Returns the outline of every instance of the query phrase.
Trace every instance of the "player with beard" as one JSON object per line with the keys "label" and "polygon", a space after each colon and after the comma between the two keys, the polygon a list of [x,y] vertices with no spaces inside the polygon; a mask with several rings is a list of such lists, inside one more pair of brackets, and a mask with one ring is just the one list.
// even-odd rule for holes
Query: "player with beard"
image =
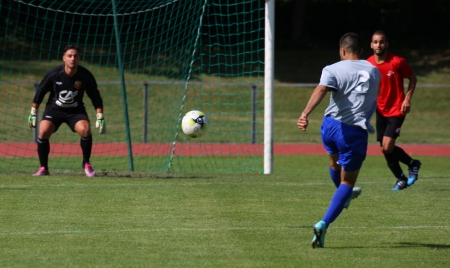
{"label": "player with beard", "polygon": [[62,123],[66,123],[73,132],[77,132],[80,136],[80,144],[83,156],[82,167],[84,169],[86,176],[91,177],[95,176],[95,172],[90,163],[90,159],[92,148],[92,137],[90,123],[83,101],[84,92],[89,96],[96,111],[96,126],[99,130],[99,134],[105,134],[106,130],[103,114],[103,101],[100,95],[95,78],[90,71],[79,65],[81,56],[79,47],[72,45],[68,45],[63,50],[63,64],[52,69],[48,72],[40,83],[37,91],[34,97],[30,114],[28,120],[29,128],[35,128],[37,111],[46,94],[50,93],[42,119],[39,125],[39,130],[37,140],[37,149],[41,167],[33,176],[45,176],[50,174],[48,166],[48,157],[50,150],[50,146],[49,139],[54,132],[56,132]]}
{"label": "player with beard", "polygon": [[[379,69],[382,76],[380,87],[380,93],[377,100],[376,121],[377,141],[380,141],[381,150],[387,162],[389,168],[397,179],[393,190],[402,190],[413,184],[418,178],[418,173],[421,166],[421,161],[412,159],[402,148],[395,145],[396,139],[400,136],[401,127],[404,122],[406,115],[410,112],[411,106],[411,100],[417,83],[417,79],[411,67],[405,59],[387,51],[389,44],[385,32],[381,31],[377,31],[372,35],[371,47],[374,53],[367,60]],[[408,177],[403,173],[400,162],[408,166]],[[404,78],[409,80],[406,95],[404,88]]]}

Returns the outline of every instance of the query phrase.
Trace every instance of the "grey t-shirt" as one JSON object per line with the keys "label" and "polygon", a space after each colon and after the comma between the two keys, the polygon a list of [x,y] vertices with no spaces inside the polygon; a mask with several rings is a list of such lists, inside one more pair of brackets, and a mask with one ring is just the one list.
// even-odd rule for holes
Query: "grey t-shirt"
{"label": "grey t-shirt", "polygon": [[343,60],[334,64],[327,66],[323,69],[319,85],[323,85],[332,88],[329,105],[325,111],[325,116],[329,116],[343,123],[350,125],[358,126],[366,130],[371,134],[375,132],[374,127],[370,125],[370,121],[376,109],[376,101],[379,91],[379,87],[381,75],[377,68],[365,60]]}

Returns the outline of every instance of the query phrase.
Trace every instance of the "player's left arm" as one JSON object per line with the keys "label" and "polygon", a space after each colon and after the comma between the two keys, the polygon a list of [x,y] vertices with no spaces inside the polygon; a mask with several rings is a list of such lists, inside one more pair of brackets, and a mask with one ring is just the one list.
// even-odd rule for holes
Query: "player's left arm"
{"label": "player's left arm", "polygon": [[407,78],[409,81],[407,91],[405,95],[405,98],[402,104],[401,112],[406,115],[407,114],[410,112],[411,102],[412,97],[416,87],[417,82],[417,78],[415,74],[413,72],[411,76]]}
{"label": "player's left arm", "polygon": [[99,128],[99,134],[101,135],[106,133],[106,123],[104,118],[103,109],[103,101],[97,86],[97,82],[92,74],[90,74],[90,77],[88,85],[86,89],[86,93],[91,100],[91,101],[93,105],[96,110],[96,128]]}

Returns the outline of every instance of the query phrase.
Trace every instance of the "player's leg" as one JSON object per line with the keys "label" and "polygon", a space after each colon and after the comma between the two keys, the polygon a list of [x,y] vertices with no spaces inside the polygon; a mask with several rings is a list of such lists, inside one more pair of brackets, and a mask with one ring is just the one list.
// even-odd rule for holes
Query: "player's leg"
{"label": "player's leg", "polygon": [[347,172],[343,169],[341,175],[342,179],[341,183],[334,193],[327,211],[324,216],[323,221],[327,223],[327,227],[339,216],[344,208],[347,201],[351,200],[354,186],[360,170],[355,170]]}
{"label": "player's leg", "polygon": [[338,137],[335,137],[336,131],[335,131],[338,126],[336,125],[335,120],[330,117],[326,117],[323,119],[323,123],[321,127],[321,133],[322,141],[326,151],[330,156],[329,167],[329,171],[330,177],[336,188],[340,186],[341,180],[341,165],[337,163],[338,157],[338,149],[334,141]]}
{"label": "player's leg", "polygon": [[[396,160],[408,166],[408,172],[407,185],[409,186],[413,184],[418,178],[418,173],[422,163],[418,160],[414,159],[410,156],[401,148],[395,144],[396,139],[400,136],[400,131],[406,117],[401,118],[397,117],[393,117],[389,119],[390,125],[395,126],[395,132],[391,129],[392,130],[387,130],[389,134],[388,135],[394,139],[392,144],[388,146],[388,150],[390,151],[392,156],[396,158]],[[403,175],[401,184],[403,185],[403,183],[405,175]],[[400,187],[393,187],[395,188],[399,188],[399,190],[404,189]]]}
{"label": "player's leg", "polygon": [[[359,170],[347,172],[343,168],[341,175],[342,179],[341,183],[336,190],[332,198],[329,206],[322,220],[315,224],[313,229],[314,231],[314,236],[311,244],[313,248],[320,247],[324,247],[325,236],[329,225],[340,215],[347,201],[351,199],[352,195],[353,186],[355,185]],[[330,159],[335,157],[338,155],[330,155]]]}
{"label": "player's leg", "polygon": [[404,173],[400,165],[399,159],[395,152],[395,138],[384,136],[381,147],[382,152],[386,160],[388,166],[391,171],[397,179],[397,180],[392,190],[400,190],[404,189],[408,186],[407,183],[407,178]]}
{"label": "player's leg", "polygon": [[74,129],[80,136],[80,146],[82,151],[83,157],[82,166],[85,171],[86,175],[86,176],[91,177],[95,176],[95,172],[90,162],[90,160],[92,149],[92,136],[90,128],[90,123],[87,119],[84,119],[77,121],[74,127]]}
{"label": "player's leg", "polygon": [[341,165],[337,162],[339,156],[336,154],[332,155],[330,155],[330,165],[329,170],[331,179],[337,188],[338,188],[341,182],[341,173],[342,169]]}
{"label": "player's leg", "polygon": [[386,118],[377,113],[377,140],[380,142],[381,150],[385,158],[388,167],[397,180],[392,190],[401,190],[407,188],[407,178],[404,173],[400,165],[400,161],[405,161],[405,155],[401,153],[404,150],[396,149],[395,143],[397,138],[400,134],[401,126],[405,118],[393,117]]}
{"label": "player's leg", "polygon": [[[325,235],[328,227],[341,213],[347,201],[351,199],[353,190],[359,171],[366,156],[367,149],[368,135],[367,131],[353,126],[349,126],[330,118],[325,118],[321,129],[323,143],[330,157],[330,167],[342,166],[341,173],[341,182],[337,188],[332,198],[329,206],[322,220],[317,223],[314,227],[314,236],[311,244],[313,248],[324,246]],[[335,153],[329,148],[337,148],[340,153]]]}
{"label": "player's leg", "polygon": [[356,179],[363,162],[366,157],[368,142],[368,134],[366,130],[356,127],[342,124],[341,129],[341,134],[335,142],[339,150],[338,158],[334,155],[330,155],[331,160],[337,163],[342,167],[341,174],[341,183],[337,189],[324,219],[328,225],[336,219],[338,215],[342,212],[342,208],[348,208],[351,200],[358,197],[362,191],[359,187],[355,187]]}
{"label": "player's leg", "polygon": [[39,127],[39,131],[38,136],[36,141],[37,143],[37,149],[40,165],[40,167],[37,172],[34,173],[33,176],[43,176],[50,175],[48,165],[48,159],[50,150],[50,146],[49,139],[56,130],[56,126],[52,121],[46,120],[41,120]]}
{"label": "player's leg", "polygon": [[32,175],[36,176],[49,175],[48,160],[50,149],[50,144],[49,140],[53,133],[55,133],[64,120],[60,112],[55,111],[46,109],[43,114],[42,120],[40,122],[39,127],[39,131],[37,139],[37,149],[40,163],[40,167],[41,166],[37,172]]}
{"label": "player's leg", "polygon": [[67,114],[67,122],[73,132],[77,132],[80,136],[80,145],[82,152],[83,157],[82,166],[85,172],[86,176],[91,177],[95,176],[95,172],[90,162],[90,160],[92,149],[92,135],[91,131],[89,118],[85,110],[84,110],[74,114]]}
{"label": "player's leg", "polygon": [[[338,162],[339,155],[337,154],[331,154],[330,157],[330,176],[332,180],[336,187],[337,189],[340,185],[342,180],[342,167]],[[353,187],[352,192],[352,196],[348,199],[344,205],[344,208],[348,209],[351,200],[357,198],[362,193],[362,189],[358,187]]]}

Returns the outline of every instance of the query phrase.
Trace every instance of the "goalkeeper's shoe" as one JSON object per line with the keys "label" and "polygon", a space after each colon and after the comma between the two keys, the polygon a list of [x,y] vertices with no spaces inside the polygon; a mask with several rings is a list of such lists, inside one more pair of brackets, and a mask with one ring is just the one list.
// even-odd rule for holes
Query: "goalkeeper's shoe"
{"label": "goalkeeper's shoe", "polygon": [[90,163],[85,163],[83,168],[84,168],[86,176],[89,177],[94,177],[96,174]]}
{"label": "goalkeeper's shoe", "polygon": [[319,221],[318,223],[314,225],[314,235],[311,245],[313,249],[319,247],[323,248],[324,246],[325,237],[327,228],[326,225],[327,224],[323,221]]}
{"label": "goalkeeper's shoe", "polygon": [[42,167],[39,168],[37,172],[32,175],[34,176],[46,176],[50,175],[50,174],[47,168],[46,168],[42,166]]}

